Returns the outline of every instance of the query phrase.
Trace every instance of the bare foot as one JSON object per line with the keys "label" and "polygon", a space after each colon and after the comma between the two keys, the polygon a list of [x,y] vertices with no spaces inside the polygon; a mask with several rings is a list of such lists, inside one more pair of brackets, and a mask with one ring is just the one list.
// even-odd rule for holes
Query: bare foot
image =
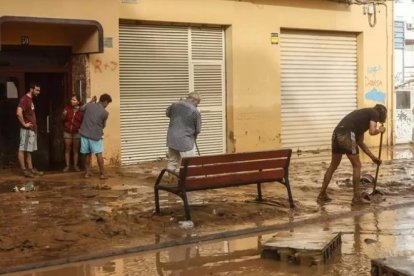
{"label": "bare foot", "polygon": [[321,194],[320,193],[318,197],[317,198],[317,202],[320,203],[324,203],[332,201],[332,199],[325,193]]}

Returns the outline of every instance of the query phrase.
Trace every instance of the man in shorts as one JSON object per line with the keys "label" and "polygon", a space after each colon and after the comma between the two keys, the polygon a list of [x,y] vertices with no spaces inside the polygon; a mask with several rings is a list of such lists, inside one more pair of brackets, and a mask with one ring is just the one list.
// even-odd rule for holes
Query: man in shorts
{"label": "man in shorts", "polygon": [[18,155],[18,160],[24,176],[27,177],[32,178],[36,175],[43,175],[43,172],[38,171],[33,167],[32,160],[32,152],[37,151],[37,127],[35,111],[35,107],[33,103],[33,98],[38,96],[40,93],[40,86],[38,83],[32,82],[29,87],[29,91],[20,99],[17,109],[16,114],[19,122],[21,126],[20,131],[20,141]]}
{"label": "man in shorts", "polygon": [[[387,108],[379,103],[372,108],[365,108],[353,111],[344,117],[339,123],[335,129],[332,136],[332,156],[330,165],[325,174],[321,190],[317,200],[320,203],[331,201],[327,194],[327,188],[333,174],[339,165],[341,161],[343,154],[346,154],[352,165],[353,169],[353,195],[352,204],[368,204],[369,200],[362,197],[359,189],[361,169],[361,164],[359,156],[359,151],[358,147],[371,158],[374,163],[381,164],[381,160],[375,157],[364,142],[364,133],[368,130],[370,135],[376,135],[385,132],[385,128],[382,124],[385,122],[387,115]],[[377,123],[381,123],[380,127]]]}
{"label": "man in shorts", "polygon": [[103,152],[103,129],[105,128],[107,119],[109,115],[108,111],[106,111],[106,107],[112,102],[111,96],[107,94],[102,94],[97,104],[95,95],[91,101],[80,108],[84,115],[82,123],[79,132],[81,136],[81,141],[80,152],[86,155],[85,164],[85,178],[89,178],[91,175],[91,160],[92,154],[96,155],[98,165],[100,172],[100,179],[106,179],[107,177],[104,168],[104,162],[102,154]]}

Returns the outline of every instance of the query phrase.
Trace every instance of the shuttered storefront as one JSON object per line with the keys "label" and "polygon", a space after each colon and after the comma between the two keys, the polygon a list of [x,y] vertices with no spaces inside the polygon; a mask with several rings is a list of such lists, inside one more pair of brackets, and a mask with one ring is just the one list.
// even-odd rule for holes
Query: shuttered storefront
{"label": "shuttered storefront", "polygon": [[225,124],[224,57],[224,32],[222,28],[203,28],[179,26],[136,25],[120,24],[120,81],[121,137],[121,159],[123,164],[129,164],[166,157],[166,134],[169,120],[165,115],[165,109],[173,102],[185,97],[191,90],[201,93],[202,101],[199,106],[203,122],[202,131],[198,139],[198,145],[202,155],[223,153],[225,149]]}
{"label": "shuttered storefront", "polygon": [[282,146],[295,149],[299,148],[305,150],[330,148],[332,131],[340,120],[347,114],[357,108],[357,43],[355,34],[299,31],[286,31],[281,32],[281,92],[282,96],[281,109],[282,128],[281,132]]}

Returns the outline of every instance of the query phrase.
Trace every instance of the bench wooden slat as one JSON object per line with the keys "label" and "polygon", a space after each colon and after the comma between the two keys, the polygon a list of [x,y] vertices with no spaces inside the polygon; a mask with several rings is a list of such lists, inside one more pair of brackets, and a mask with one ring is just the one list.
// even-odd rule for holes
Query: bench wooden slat
{"label": "bench wooden slat", "polygon": [[287,167],[288,158],[283,159],[272,159],[266,160],[237,162],[231,163],[224,163],[204,165],[191,166],[187,168],[187,176],[195,176],[210,175],[228,173],[240,172],[255,171],[263,169],[263,170],[270,169],[279,168],[283,168]]}
{"label": "bench wooden slat", "polygon": [[217,188],[221,187],[241,185],[248,184],[252,184],[262,182],[270,182],[280,180],[284,177],[284,169],[277,169],[275,170],[246,173],[222,175],[216,176],[208,177],[187,178],[185,184],[185,189],[188,191],[194,190],[209,189],[217,187]]}
{"label": "bench wooden slat", "polygon": [[206,156],[195,157],[185,158],[182,159],[181,167],[192,165],[204,165],[213,163],[229,163],[237,161],[256,160],[273,159],[277,158],[290,157],[292,150],[290,149],[283,150],[279,150],[256,152],[248,152],[242,153],[226,154]]}

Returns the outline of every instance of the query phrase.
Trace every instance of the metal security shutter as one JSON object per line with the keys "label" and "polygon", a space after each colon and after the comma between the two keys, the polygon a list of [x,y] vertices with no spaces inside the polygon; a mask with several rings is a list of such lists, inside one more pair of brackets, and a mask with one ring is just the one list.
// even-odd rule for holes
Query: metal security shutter
{"label": "metal security shutter", "polygon": [[191,28],[191,64],[190,68],[192,77],[190,87],[191,91],[196,91],[200,93],[202,97],[202,101],[199,106],[202,117],[202,131],[197,141],[201,155],[212,154],[219,154],[225,152],[225,115],[224,82],[224,33],[222,28]]}
{"label": "metal security shutter", "polygon": [[281,112],[282,126],[281,137],[283,147],[307,149],[317,149],[330,148],[332,130],[342,118],[357,107],[357,43],[355,34],[296,31],[282,31],[281,36],[281,91],[282,97]]}
{"label": "metal security shutter", "polygon": [[[165,110],[171,103],[184,97],[191,91],[200,92],[203,99],[199,107],[202,113],[203,125],[202,133],[199,138],[199,146],[203,154],[223,152],[224,142],[217,144],[213,147],[208,146],[212,140],[215,144],[219,139],[224,141],[223,120],[217,120],[218,112],[210,107],[217,91],[213,89],[217,86],[217,82],[223,82],[222,75],[216,80],[217,68],[209,69],[202,66],[207,65],[216,65],[216,60],[213,59],[217,46],[208,39],[202,37],[209,37],[209,28],[198,31],[201,35],[194,35],[194,42],[191,27],[179,26],[161,26],[120,24],[120,88],[121,132],[121,164],[129,164],[166,157],[166,134],[168,126],[168,119],[165,115]],[[222,100],[216,107],[223,111],[221,115],[224,119],[224,104]],[[192,48],[198,53],[193,56],[198,58],[193,61]],[[211,29],[213,34],[217,31],[216,27]],[[225,97],[222,89],[220,97]],[[224,31],[220,28],[222,37]]]}

